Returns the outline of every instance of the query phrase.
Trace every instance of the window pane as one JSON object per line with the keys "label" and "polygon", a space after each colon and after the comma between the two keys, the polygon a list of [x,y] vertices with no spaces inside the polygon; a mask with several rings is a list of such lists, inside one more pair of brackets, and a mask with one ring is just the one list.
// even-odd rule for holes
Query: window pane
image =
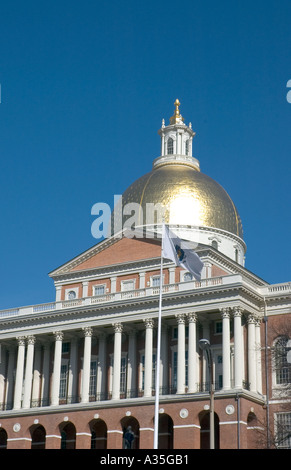
{"label": "window pane", "polygon": [[101,295],[105,294],[105,286],[103,285],[99,285],[101,286],[95,286],[94,289],[94,295]]}

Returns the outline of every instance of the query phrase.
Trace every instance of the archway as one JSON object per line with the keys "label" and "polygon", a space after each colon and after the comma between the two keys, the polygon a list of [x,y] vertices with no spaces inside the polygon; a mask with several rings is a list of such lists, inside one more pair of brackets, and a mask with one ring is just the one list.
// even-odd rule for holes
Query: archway
{"label": "archway", "polygon": [[59,427],[60,428],[61,436],[61,449],[75,449],[76,441],[76,429],[73,423],[69,422],[65,422],[67,423],[61,423]]}
{"label": "archway", "polygon": [[91,433],[91,449],[107,449],[107,427],[106,423],[102,420],[101,419],[98,419],[91,421],[90,425]]}
{"label": "archway", "polygon": [[[199,414],[200,426],[200,448],[203,449],[210,449],[210,412],[208,411],[204,411]],[[219,449],[219,419],[216,413],[214,413],[214,443],[215,449]]]}
{"label": "archway", "polygon": [[7,449],[7,433],[4,428],[0,428],[0,450],[3,449]]}
{"label": "archway", "polygon": [[136,418],[135,418],[131,416],[130,417],[126,417],[122,418],[121,423],[122,428],[123,432],[123,448],[126,449],[139,449],[139,423]]}
{"label": "archway", "polygon": [[43,426],[41,425],[37,425],[30,428],[31,438],[31,449],[45,449],[46,437],[46,432]]}
{"label": "archway", "polygon": [[173,449],[173,422],[172,418],[168,415],[164,413],[159,415],[158,440],[158,448],[161,449]]}

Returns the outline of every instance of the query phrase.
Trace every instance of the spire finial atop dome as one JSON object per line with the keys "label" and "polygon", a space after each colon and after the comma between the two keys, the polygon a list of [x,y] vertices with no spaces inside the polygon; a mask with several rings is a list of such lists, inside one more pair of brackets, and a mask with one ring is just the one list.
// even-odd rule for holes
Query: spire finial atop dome
{"label": "spire finial atop dome", "polygon": [[180,105],[180,103],[178,99],[176,99],[175,104],[174,102],[175,108],[174,114],[170,119],[170,124],[182,124],[184,120],[184,119],[180,113],[179,107]]}

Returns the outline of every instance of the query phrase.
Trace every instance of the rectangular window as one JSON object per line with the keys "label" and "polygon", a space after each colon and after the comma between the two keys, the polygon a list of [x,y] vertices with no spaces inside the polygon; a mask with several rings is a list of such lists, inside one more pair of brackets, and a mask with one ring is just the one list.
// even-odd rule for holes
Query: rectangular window
{"label": "rectangular window", "polygon": [[153,276],[151,279],[152,283],[152,287],[159,287],[160,285],[160,276]]}
{"label": "rectangular window", "polygon": [[62,345],[62,353],[67,354],[65,353],[69,353],[70,349],[70,343],[68,342],[63,342]]}
{"label": "rectangular window", "polygon": [[63,399],[66,398],[67,394],[67,376],[68,368],[66,364],[62,364],[61,366],[60,379],[60,385],[59,394],[59,398]]}
{"label": "rectangular window", "polygon": [[222,334],[222,321],[216,321],[215,324],[215,334]]}
{"label": "rectangular window", "polygon": [[[156,375],[156,356],[155,352],[152,356],[152,389],[155,389]],[[144,382],[145,364],[145,357],[143,354],[141,357],[141,390],[144,390]]]}
{"label": "rectangular window", "polygon": [[[176,350],[173,354],[173,375],[172,384],[175,389],[177,386],[177,372],[178,364],[177,362],[178,358],[178,354]],[[188,386],[188,350],[185,350],[185,385]]]}
{"label": "rectangular window", "polygon": [[276,429],[276,444],[277,448],[286,449],[291,449],[291,413],[279,413],[275,415]]}
{"label": "rectangular window", "polygon": [[120,391],[121,393],[125,393],[126,391],[126,387],[127,369],[127,357],[125,356],[124,355],[121,359],[120,379]]}
{"label": "rectangular window", "polygon": [[89,391],[89,395],[91,396],[95,396],[96,394],[97,375],[97,362],[95,361],[91,361],[90,368],[90,372]]}
{"label": "rectangular window", "polygon": [[100,295],[104,295],[105,293],[105,285],[97,285],[99,286],[94,286],[94,295],[96,296]]}

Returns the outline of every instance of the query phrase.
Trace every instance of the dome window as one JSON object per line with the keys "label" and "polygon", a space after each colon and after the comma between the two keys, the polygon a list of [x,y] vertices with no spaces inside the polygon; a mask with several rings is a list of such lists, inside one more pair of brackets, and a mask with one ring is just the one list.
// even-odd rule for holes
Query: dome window
{"label": "dome window", "polygon": [[167,153],[169,154],[173,154],[174,152],[174,146],[173,139],[171,138],[169,138],[167,144]]}
{"label": "dome window", "polygon": [[216,240],[213,240],[211,246],[217,250],[218,250],[218,244]]}
{"label": "dome window", "polygon": [[189,140],[190,139],[186,140],[185,145],[185,154],[188,155],[189,155]]}

